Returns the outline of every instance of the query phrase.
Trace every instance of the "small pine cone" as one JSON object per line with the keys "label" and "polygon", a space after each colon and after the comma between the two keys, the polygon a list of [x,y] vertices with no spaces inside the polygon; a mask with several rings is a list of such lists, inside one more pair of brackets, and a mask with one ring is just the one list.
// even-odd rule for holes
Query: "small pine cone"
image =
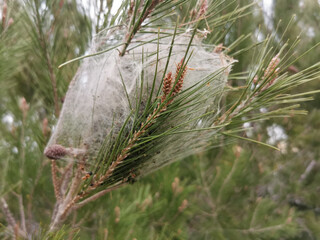
{"label": "small pine cone", "polygon": [[47,157],[51,159],[59,159],[65,156],[68,152],[66,148],[60,145],[56,144],[45,149],[44,154]]}

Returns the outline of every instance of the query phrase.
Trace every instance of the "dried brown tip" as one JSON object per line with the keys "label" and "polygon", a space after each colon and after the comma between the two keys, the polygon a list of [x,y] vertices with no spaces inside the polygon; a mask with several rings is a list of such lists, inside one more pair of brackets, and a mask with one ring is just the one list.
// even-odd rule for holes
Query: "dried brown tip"
{"label": "dried brown tip", "polygon": [[59,159],[65,156],[68,152],[66,148],[60,145],[56,144],[55,144],[51,146],[46,148],[44,152],[44,155],[49,158],[52,159]]}
{"label": "dried brown tip", "polygon": [[188,200],[184,199],[182,203],[179,207],[178,209],[180,213],[181,212],[182,212],[187,208],[188,204]]}
{"label": "dried brown tip", "polygon": [[198,18],[199,18],[203,16],[207,13],[208,5],[208,1],[206,0],[202,0],[198,14]]}
{"label": "dried brown tip", "polygon": [[24,97],[20,99],[20,102],[19,107],[22,112],[24,117],[26,117],[27,113],[29,109],[29,105]]}
{"label": "dried brown tip", "polygon": [[2,9],[2,21],[3,27],[5,25],[7,13],[7,5],[5,1]]}
{"label": "dried brown tip", "polygon": [[43,136],[45,136],[46,137],[48,133],[49,129],[50,130],[48,126],[48,119],[46,118],[44,118],[42,122],[42,130]]}
{"label": "dried brown tip", "polygon": [[115,216],[116,216],[115,221],[115,223],[118,223],[120,220],[120,207],[118,206],[116,206],[114,210]]}
{"label": "dried brown tip", "polygon": [[10,18],[8,21],[8,27],[10,27],[14,22],[13,18]]}

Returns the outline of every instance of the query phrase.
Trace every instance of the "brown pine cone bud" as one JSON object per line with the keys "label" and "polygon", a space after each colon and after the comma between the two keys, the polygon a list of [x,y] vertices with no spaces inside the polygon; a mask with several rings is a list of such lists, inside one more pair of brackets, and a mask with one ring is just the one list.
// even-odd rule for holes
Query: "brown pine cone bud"
{"label": "brown pine cone bud", "polygon": [[47,157],[51,159],[59,159],[65,156],[68,152],[66,148],[60,145],[56,144],[45,149],[44,154]]}

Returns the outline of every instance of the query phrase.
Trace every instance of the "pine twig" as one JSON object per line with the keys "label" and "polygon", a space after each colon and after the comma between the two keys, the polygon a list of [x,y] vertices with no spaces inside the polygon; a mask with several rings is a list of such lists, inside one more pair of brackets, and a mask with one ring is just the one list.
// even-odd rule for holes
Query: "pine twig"
{"label": "pine twig", "polygon": [[135,18],[134,14],[130,17],[132,18],[131,23],[131,28],[129,28],[125,38],[124,45],[119,55],[122,56],[124,56],[127,48],[129,45],[134,36],[141,27],[141,26],[143,22],[153,11],[158,4],[164,0],[152,0],[152,1],[149,7],[146,7],[145,11],[142,16],[142,12],[141,15],[137,22],[133,22],[134,16]]}
{"label": "pine twig", "polygon": [[63,173],[61,177],[61,188],[60,186],[62,196],[64,196],[67,191],[70,180],[72,176],[72,171],[73,163],[70,163],[70,164],[66,166]]}
{"label": "pine twig", "polygon": [[24,208],[22,195],[15,192],[12,193],[18,198],[19,205],[20,217],[20,218],[22,230],[25,232],[27,232],[26,223],[25,213]]}
{"label": "pine twig", "polygon": [[19,227],[19,226],[16,222],[16,221],[13,216],[5,199],[3,197],[0,199],[1,201],[1,205],[0,207],[5,217],[8,224],[12,229],[14,234],[14,239],[18,239],[19,237],[20,236],[24,238],[27,238],[27,233]]}
{"label": "pine twig", "polygon": [[305,182],[312,173],[313,172],[314,172],[317,167],[317,162],[314,160],[312,160],[308,165],[305,171],[304,172],[300,177],[299,182],[301,183]]}
{"label": "pine twig", "polygon": [[109,167],[106,173],[102,176],[94,183],[87,190],[80,194],[80,200],[103,183],[107,179],[111,176],[118,165],[125,159],[129,156],[129,152],[139,139],[141,135],[143,135],[147,129],[151,126],[160,115],[160,114],[166,110],[168,105],[172,102],[175,96],[181,91],[183,83],[184,78],[187,70],[187,65],[181,70],[184,60],[183,58],[178,65],[176,70],[175,79],[175,84],[173,84],[172,75],[170,71],[163,80],[163,94],[160,99],[161,99],[157,106],[154,110],[147,118],[146,122],[142,122],[140,129],[134,133],[132,138],[128,142],[127,146],[123,149],[116,159]]}
{"label": "pine twig", "polygon": [[78,189],[79,185],[81,184],[82,176],[82,171],[81,169],[84,164],[83,160],[82,163],[80,163],[77,170],[76,171],[74,178],[73,177],[72,182],[70,188],[68,192],[68,196],[67,194],[66,199],[67,202],[71,200],[75,194]]}
{"label": "pine twig", "polygon": [[17,224],[13,216],[5,199],[2,196],[1,201],[1,208],[4,215],[8,224],[14,229],[17,227]]}
{"label": "pine twig", "polygon": [[126,184],[127,183],[123,183],[123,184],[118,185],[104,190],[97,193],[88,198],[83,201],[76,204],[73,208],[75,210],[76,210],[82,207],[88,203],[93,201],[99,198],[112,191],[117,189],[122,186]]}
{"label": "pine twig", "polygon": [[49,77],[51,82],[51,84],[53,91],[54,102],[55,114],[56,117],[59,117],[60,111],[58,96],[57,83],[56,76],[54,72],[53,66],[47,47],[47,43],[46,41],[44,32],[42,30],[42,24],[41,26],[42,21],[40,16],[39,9],[36,9],[36,13],[37,25],[39,36],[38,35],[39,42],[43,52],[44,58],[45,58],[49,73]]}
{"label": "pine twig", "polygon": [[[183,72],[179,76],[180,70],[182,66],[183,58],[177,67],[176,74],[176,82],[175,86],[172,86],[172,74],[170,71],[165,78],[163,84],[163,94],[161,98],[161,103],[154,109],[153,113],[148,116],[146,122],[142,123],[140,129],[134,133],[133,137],[129,141],[127,147],[123,149],[115,161],[111,165],[104,176],[99,179],[98,183],[93,186],[96,187],[104,182],[103,181],[110,177],[115,169],[124,159],[128,157],[130,149],[132,148],[139,139],[139,137],[145,133],[145,132],[154,122],[160,115],[161,112],[165,111],[167,107],[173,100],[173,98],[165,103],[165,100],[176,95],[181,91],[184,78],[187,69],[185,65]],[[170,97],[170,93],[172,94]]]}
{"label": "pine twig", "polygon": [[53,70],[53,68],[51,60],[47,51],[47,49],[45,49],[46,54],[46,58],[48,69],[49,70],[50,78],[53,90],[54,98],[55,114],[57,118],[60,114],[60,111],[58,97],[57,85],[56,76]]}
{"label": "pine twig", "polygon": [[61,200],[60,185],[59,179],[57,177],[56,160],[51,160],[51,166],[52,178],[54,190],[55,196],[58,201],[60,201]]}
{"label": "pine twig", "polygon": [[130,5],[127,15],[127,16],[129,20],[132,16],[134,8],[134,4],[135,4],[134,0],[130,0]]}
{"label": "pine twig", "polygon": [[[50,227],[50,232],[54,231],[67,217],[72,211],[84,206],[88,203],[95,200],[127,183],[123,182],[115,186],[101,191],[87,198],[80,202],[79,201],[88,195],[112,175],[117,166],[125,159],[129,156],[131,148],[135,146],[136,143],[139,139],[154,122],[173,100],[174,97],[181,91],[187,67],[185,66],[182,70],[183,58],[179,64],[178,64],[175,76],[175,83],[173,83],[172,74],[170,71],[163,80],[163,94],[160,99],[161,99],[154,111],[148,116],[146,121],[142,123],[140,129],[134,133],[131,139],[130,138],[127,145],[119,154],[114,162],[112,162],[105,174],[93,183],[91,185],[88,189],[75,196],[82,179],[81,174],[82,167],[85,163],[85,159],[83,158],[73,179],[67,195],[62,201],[58,202],[55,209]],[[63,176],[64,181],[62,183],[65,189],[65,182],[68,177],[69,166],[67,167]],[[57,154],[46,154],[54,157]],[[47,151],[52,151],[52,148]]]}
{"label": "pine twig", "polygon": [[[239,113],[253,102],[257,96],[269,88],[274,84],[275,84],[278,78],[279,68],[275,68],[279,65],[280,61],[279,54],[276,55],[276,56],[272,58],[266,69],[262,78],[263,82],[263,86],[252,95],[247,97],[246,99],[240,102],[236,102],[232,107],[219,118],[217,122],[213,123],[216,124],[220,124],[226,121],[230,121],[233,117],[237,116]],[[253,83],[258,83],[258,77],[256,76],[253,81]]]}
{"label": "pine twig", "polygon": [[208,5],[208,1],[206,0],[202,0],[200,6],[197,16],[197,20],[198,20],[202,17],[205,16],[206,12],[207,14]]}

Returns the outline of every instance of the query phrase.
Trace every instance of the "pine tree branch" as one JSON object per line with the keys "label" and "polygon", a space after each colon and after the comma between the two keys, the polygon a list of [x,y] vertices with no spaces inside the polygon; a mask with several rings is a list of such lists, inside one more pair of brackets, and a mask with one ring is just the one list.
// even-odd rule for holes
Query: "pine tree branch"
{"label": "pine tree branch", "polygon": [[257,90],[250,96],[249,94],[246,99],[240,102],[240,99],[221,116],[214,124],[219,124],[230,121],[235,117],[238,115],[245,109],[254,101],[255,101],[259,94],[263,93],[265,91],[269,88],[274,84],[276,83],[278,77],[278,73],[281,69],[277,68],[280,62],[279,54],[277,54],[270,62],[267,67],[268,68],[264,71],[264,75],[261,80],[256,75],[253,81],[253,83],[257,84],[260,82],[260,86],[256,87]]}
{"label": "pine tree branch", "polygon": [[[79,201],[88,195],[98,187],[111,176],[118,165],[129,156],[131,150],[135,145],[139,139],[146,131],[151,126],[152,126],[161,113],[165,111],[170,103],[172,103],[174,97],[181,91],[184,79],[187,69],[186,65],[184,65],[184,60],[183,58],[179,64],[178,64],[175,76],[175,80],[173,83],[172,72],[168,73],[164,80],[163,87],[163,93],[157,106],[153,111],[141,125],[140,129],[136,131],[128,142],[126,147],[119,154],[114,162],[112,162],[105,174],[89,186],[87,190],[82,192],[75,196],[76,193],[82,181],[81,174],[85,161],[83,157],[73,178],[67,196],[62,201],[57,203],[55,210],[53,214],[52,222],[50,226],[50,232],[54,231],[67,217],[70,213],[92,201],[93,201],[101,197],[107,193],[127,183],[126,182],[122,182],[114,187],[100,191],[80,202]],[[57,154],[55,148],[47,148],[46,154],[54,158]],[[68,166],[63,175],[68,175]]]}
{"label": "pine tree branch", "polygon": [[39,42],[43,52],[43,57],[45,58],[49,73],[49,77],[51,82],[53,92],[54,100],[55,116],[59,118],[60,110],[58,96],[56,76],[54,72],[53,67],[50,56],[49,55],[47,43],[45,37],[45,35],[42,29],[42,23],[38,7],[36,7],[36,15],[38,31],[39,37],[38,35]]}
{"label": "pine tree branch", "polygon": [[47,50],[45,50],[46,54],[46,59],[51,81],[54,96],[54,100],[55,114],[57,118],[60,114],[60,110],[58,96],[57,85],[56,76],[53,70],[52,63],[48,53]]}
{"label": "pine tree branch", "polygon": [[[135,14],[131,15],[132,19],[130,24],[130,28],[129,28],[124,41],[124,45],[119,55],[122,56],[124,56],[127,49],[134,36],[141,27],[142,24],[145,19],[150,15],[157,5],[163,1],[164,0],[150,0],[151,2],[152,3],[148,6],[147,6],[149,1],[146,3],[144,8],[140,14],[140,17],[136,20],[138,21],[134,22],[135,18]],[[134,11],[137,12],[137,9]],[[136,4],[136,8],[138,7]]]}
{"label": "pine tree branch", "polygon": [[17,227],[17,224],[13,216],[5,199],[2,196],[1,201],[1,208],[3,213],[6,218],[7,223],[14,229]]}
{"label": "pine tree branch", "polygon": [[3,213],[5,217],[7,222],[12,229],[15,235],[15,238],[13,239],[18,239],[19,236],[21,236],[24,238],[28,237],[27,236],[27,233],[20,228],[13,216],[5,199],[2,197],[0,200],[1,200],[1,204],[0,208],[1,208]]}
{"label": "pine tree branch", "polygon": [[95,194],[76,204],[73,208],[73,210],[76,210],[84,206],[88,203],[93,201],[103,196],[108,193],[121,187],[127,184],[128,183],[123,183],[119,185],[117,185],[117,186],[106,189]]}
{"label": "pine tree branch", "polygon": [[[62,200],[57,202],[52,215],[52,220],[49,228],[49,232],[52,232],[56,230],[58,226],[62,224],[62,223],[72,211],[71,210],[74,205],[80,198],[80,196],[76,194],[80,185],[82,181],[82,176],[81,176],[85,163],[85,159],[82,155],[80,162],[77,166],[77,168],[75,174],[72,179],[68,192],[63,195],[66,196],[60,199]],[[73,165],[68,165],[70,166],[67,166],[63,175],[64,175],[63,188],[67,188],[65,187],[68,186],[67,181],[70,178],[68,177],[71,172],[72,168]],[[65,189],[62,190],[65,191]],[[51,160],[54,161],[56,160]]]}
{"label": "pine tree branch", "polygon": [[147,117],[146,121],[142,123],[140,129],[134,133],[132,138],[128,142],[127,146],[123,149],[114,162],[112,162],[108,169],[106,173],[102,176],[94,183],[87,190],[80,194],[80,198],[84,197],[103,183],[107,179],[111,176],[113,172],[120,163],[129,156],[131,150],[139,139],[146,131],[156,120],[160,115],[160,113],[164,112],[169,104],[171,104],[177,94],[181,91],[183,83],[184,78],[187,70],[187,66],[183,64],[185,59],[182,59],[178,65],[176,71],[175,77],[175,81],[173,84],[172,74],[170,71],[163,80],[163,94],[160,99],[161,99],[157,106],[151,114]]}
{"label": "pine tree branch", "polygon": [[18,199],[19,204],[20,218],[21,226],[23,231],[26,232],[27,232],[26,223],[25,213],[24,208],[22,195],[14,192],[13,193]]}

